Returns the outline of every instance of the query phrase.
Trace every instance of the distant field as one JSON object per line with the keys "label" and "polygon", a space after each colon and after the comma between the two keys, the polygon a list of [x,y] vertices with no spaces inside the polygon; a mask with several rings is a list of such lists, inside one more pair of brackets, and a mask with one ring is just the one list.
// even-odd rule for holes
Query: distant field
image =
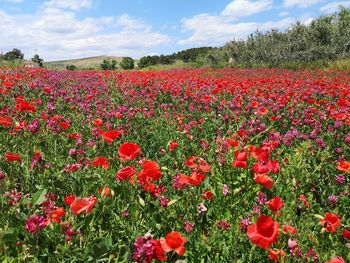
{"label": "distant field", "polygon": [[[166,65],[159,65],[149,66],[143,69],[144,70],[163,70],[180,69],[190,68],[194,68],[197,66],[193,63],[190,63],[184,62],[180,60],[176,60],[174,64]],[[136,64],[135,66],[137,66]]]}
{"label": "distant field", "polygon": [[122,61],[122,57],[109,56],[97,56],[95,57],[90,57],[79,59],[64,60],[58,61],[45,62],[44,65],[46,68],[53,69],[65,69],[67,65],[74,65],[79,69],[88,69],[92,68],[94,69],[98,69],[100,65],[105,59],[110,60],[115,59],[118,63]]}
{"label": "distant field", "polygon": [[[99,56],[95,57],[91,57],[79,59],[75,59],[56,61],[44,62],[44,67],[50,69],[56,69],[60,70],[65,69],[67,65],[75,65],[79,69],[99,69],[101,64],[105,59],[110,60],[115,59],[118,63],[118,69],[120,69],[119,63],[120,63],[123,57],[107,56]],[[168,65],[161,65],[149,66],[143,70],[166,70],[178,68],[192,68],[195,66],[191,63],[187,63],[177,60],[174,64]],[[135,68],[138,68],[138,60],[135,60]]]}

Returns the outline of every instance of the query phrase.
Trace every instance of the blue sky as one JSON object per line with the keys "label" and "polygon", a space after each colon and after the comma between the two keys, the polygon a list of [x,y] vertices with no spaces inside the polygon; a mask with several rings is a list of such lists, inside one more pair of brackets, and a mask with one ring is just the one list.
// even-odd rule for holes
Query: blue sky
{"label": "blue sky", "polygon": [[251,33],[257,30],[267,30],[273,28],[284,30],[297,20],[307,24],[317,16],[331,13],[336,11],[339,4],[350,8],[350,0],[214,0],[40,0],[0,0],[0,50],[5,52],[15,47],[22,50],[26,58],[30,58],[36,52],[47,61],[60,59],[77,58],[100,55],[129,56],[136,58],[150,54],[168,54],[191,47],[208,46],[223,46],[228,40],[244,38]]}

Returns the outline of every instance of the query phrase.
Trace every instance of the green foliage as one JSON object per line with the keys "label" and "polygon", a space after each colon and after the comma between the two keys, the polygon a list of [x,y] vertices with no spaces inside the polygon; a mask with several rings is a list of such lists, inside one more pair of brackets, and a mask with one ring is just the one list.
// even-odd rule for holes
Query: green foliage
{"label": "green foliage", "polygon": [[139,68],[143,68],[151,66],[160,65],[169,65],[174,63],[175,62],[170,56],[160,55],[162,56],[155,55],[153,56],[145,56],[140,59],[138,64]]}
{"label": "green foliage", "polygon": [[36,63],[38,63],[41,68],[43,67],[43,61],[45,61],[41,58],[40,57],[37,53],[36,56],[35,54],[31,60]]}
{"label": "green foliage", "polygon": [[134,59],[130,57],[123,57],[122,61],[121,61],[120,65],[122,69],[129,70],[134,69]]}
{"label": "green foliage", "polygon": [[117,68],[117,61],[113,59],[113,60],[110,61],[105,59],[100,65],[101,69],[106,70],[116,70]]}
{"label": "green foliage", "polygon": [[66,70],[76,70],[77,67],[74,65],[67,65],[66,68]]}
{"label": "green foliage", "polygon": [[23,60],[17,59],[16,60],[10,61],[4,60],[0,60],[0,66],[3,67],[1,66],[12,68],[19,67],[23,66]]}
{"label": "green foliage", "polygon": [[213,51],[218,50],[218,48],[210,47],[200,47],[198,48],[192,48],[188,49],[172,54],[171,57],[175,59],[179,59],[183,61],[184,62],[195,62],[195,63],[209,55],[209,53]]}
{"label": "green foliage", "polygon": [[274,29],[264,33],[258,31],[250,35],[247,40],[236,40],[228,43],[223,47],[223,51],[227,54],[226,58],[230,65],[234,67],[240,66],[249,67],[285,67],[298,68],[304,65],[309,66],[321,67],[326,66],[328,62],[338,59],[346,58],[350,56],[350,9],[341,7],[338,13],[328,16],[322,16],[315,19],[308,25],[298,22],[285,32],[280,32]]}
{"label": "green foliage", "polygon": [[22,59],[24,58],[24,54],[19,49],[15,48],[13,50],[6,53],[5,54],[3,57],[3,59],[9,61],[13,61],[17,59]]}
{"label": "green foliage", "polygon": [[[139,68],[143,68],[160,65],[170,65],[175,64],[177,60],[179,60],[185,63],[191,63],[192,66],[199,66],[218,67],[218,65],[221,65],[221,61],[214,61],[217,59],[212,59],[210,55],[214,57],[219,56],[212,51],[216,51],[219,48],[207,47],[201,47],[199,48],[193,48],[174,53],[170,55],[164,55],[156,56],[158,55],[150,56],[145,56],[141,58],[138,64]],[[213,66],[207,66],[211,64]]]}

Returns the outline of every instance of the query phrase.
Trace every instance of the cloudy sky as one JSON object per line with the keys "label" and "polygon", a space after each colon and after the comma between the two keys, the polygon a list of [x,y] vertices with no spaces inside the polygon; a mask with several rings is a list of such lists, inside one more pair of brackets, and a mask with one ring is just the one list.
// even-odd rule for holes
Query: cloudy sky
{"label": "cloudy sky", "polygon": [[169,54],[173,52],[192,47],[205,46],[219,46],[234,38],[244,38],[249,34],[257,30],[266,30],[272,28],[284,29],[297,20],[307,23],[313,18],[323,14],[328,14],[336,11],[339,4],[350,8],[350,0],[218,0],[45,0],[0,0],[0,50],[5,52],[15,47],[21,49],[26,58],[31,58],[36,51],[45,61],[101,55],[130,56],[137,58],[149,54]]}

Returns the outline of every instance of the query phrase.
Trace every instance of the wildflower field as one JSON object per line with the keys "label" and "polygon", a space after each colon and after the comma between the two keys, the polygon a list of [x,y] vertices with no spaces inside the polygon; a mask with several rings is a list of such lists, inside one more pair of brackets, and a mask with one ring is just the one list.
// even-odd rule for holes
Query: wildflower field
{"label": "wildflower field", "polygon": [[40,69],[4,69],[0,70],[0,262],[299,262],[349,262],[350,256],[350,72],[330,71],[291,71],[280,69],[203,69],[141,72],[63,71],[52,71]]}

